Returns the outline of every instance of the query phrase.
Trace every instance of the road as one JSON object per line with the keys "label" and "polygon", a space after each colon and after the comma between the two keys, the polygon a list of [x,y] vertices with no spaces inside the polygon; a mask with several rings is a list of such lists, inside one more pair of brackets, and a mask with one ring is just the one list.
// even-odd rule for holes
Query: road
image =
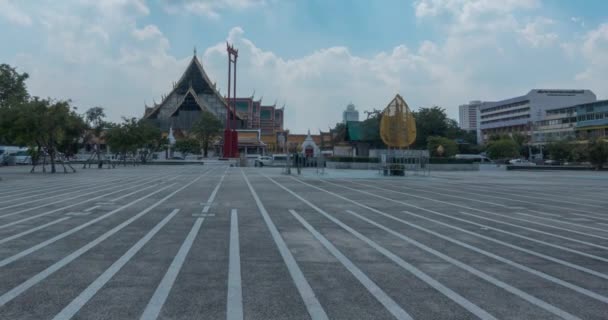
{"label": "road", "polygon": [[284,175],[277,168],[239,168],[216,165],[190,166],[145,166],[110,169],[85,169],[75,174],[29,175],[26,168],[0,171],[4,179],[0,183],[0,319],[477,319],[606,319],[608,314],[608,175],[592,173],[538,172],[432,173],[430,177],[383,178],[372,174],[318,174],[309,170],[302,175]]}

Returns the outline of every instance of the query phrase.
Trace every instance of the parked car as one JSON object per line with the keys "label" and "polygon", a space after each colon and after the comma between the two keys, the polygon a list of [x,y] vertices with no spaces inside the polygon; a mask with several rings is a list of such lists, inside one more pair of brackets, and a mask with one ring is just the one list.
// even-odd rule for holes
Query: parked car
{"label": "parked car", "polygon": [[31,157],[29,151],[25,151],[21,150],[23,151],[19,151],[11,155],[15,160],[15,164],[20,165],[28,165],[32,163]]}
{"label": "parked car", "polygon": [[172,156],[174,157],[170,157],[169,160],[185,160],[185,158],[178,156]]}
{"label": "parked car", "polygon": [[536,164],[527,160],[523,159],[513,159],[509,161],[510,166],[511,165],[520,166],[536,166]]}
{"label": "parked car", "polygon": [[472,160],[473,162],[486,163],[492,163],[494,162],[485,156],[478,154],[457,154],[453,157],[456,159]]}
{"label": "parked car", "polygon": [[271,166],[273,163],[273,158],[269,156],[260,156],[259,158],[255,159],[254,166],[258,167]]}

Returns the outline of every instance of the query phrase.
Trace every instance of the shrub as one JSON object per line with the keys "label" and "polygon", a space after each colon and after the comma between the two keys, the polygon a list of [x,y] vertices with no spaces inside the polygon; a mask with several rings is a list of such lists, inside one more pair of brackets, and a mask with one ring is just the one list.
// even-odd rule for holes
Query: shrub
{"label": "shrub", "polygon": [[[427,147],[431,155],[431,156],[438,157],[440,156],[445,157],[450,157],[455,155],[458,151],[458,147],[457,143],[453,140],[444,137],[436,136],[432,136],[427,138]],[[439,155],[437,152],[438,146],[442,146],[444,150],[443,154]]]}
{"label": "shrub", "polygon": [[487,153],[491,159],[502,159],[515,157],[519,156],[519,147],[515,141],[511,139],[500,139],[498,140],[490,141],[487,148]]}

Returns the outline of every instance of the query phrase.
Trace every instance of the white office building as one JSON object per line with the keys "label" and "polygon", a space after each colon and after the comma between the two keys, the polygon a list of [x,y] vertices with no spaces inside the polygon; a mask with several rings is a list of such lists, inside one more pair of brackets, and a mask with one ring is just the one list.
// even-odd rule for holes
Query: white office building
{"label": "white office building", "polygon": [[492,134],[522,134],[528,136],[533,144],[534,142],[534,132],[537,131],[536,124],[544,120],[547,116],[547,110],[558,109],[585,103],[596,101],[596,96],[591,90],[557,90],[535,89],[525,95],[494,102],[485,102],[481,103],[477,117],[478,128],[477,130],[478,142],[485,143]]}
{"label": "white office building", "polygon": [[477,130],[477,115],[479,108],[482,103],[481,101],[471,101],[470,103],[459,106],[459,127],[464,130],[470,131]]}
{"label": "white office building", "polygon": [[359,113],[356,109],[354,104],[350,103],[347,107],[345,111],[343,113],[343,123],[345,123],[349,121],[359,121]]}

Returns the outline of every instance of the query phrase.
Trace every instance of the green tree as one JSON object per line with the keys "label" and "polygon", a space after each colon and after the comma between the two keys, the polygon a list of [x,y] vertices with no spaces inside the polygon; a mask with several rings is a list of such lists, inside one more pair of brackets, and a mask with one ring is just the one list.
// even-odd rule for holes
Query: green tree
{"label": "green tree", "polygon": [[11,129],[17,116],[16,113],[21,106],[29,100],[29,95],[25,83],[28,78],[28,73],[19,74],[14,68],[6,64],[0,64],[0,144],[14,143],[15,138],[14,133]]}
{"label": "green tree", "polygon": [[184,138],[186,139],[177,140],[175,144],[175,150],[181,153],[184,158],[189,154],[200,154],[201,146],[200,148],[200,143],[197,139],[191,138]]}
{"label": "green tree", "polygon": [[204,157],[207,157],[209,147],[211,143],[215,138],[219,137],[222,131],[223,127],[222,122],[216,118],[213,114],[207,111],[203,111],[198,121],[194,124],[192,129],[192,133],[198,138],[202,145],[203,153]]}
{"label": "green tree", "polygon": [[588,157],[590,162],[599,170],[603,168],[604,163],[608,162],[608,143],[607,143],[601,139],[595,139],[590,141],[587,147],[588,149]]}
{"label": "green tree", "polygon": [[572,155],[573,148],[572,144],[566,141],[556,141],[547,144],[545,149],[549,154],[550,159],[560,161],[564,161],[569,159]]}
{"label": "green tree", "polygon": [[421,108],[417,111],[413,112],[415,119],[417,132],[415,145],[419,148],[427,146],[428,138],[432,136],[445,136],[448,128],[448,118],[445,109],[436,106],[429,108]]}
{"label": "green tree", "polygon": [[[427,147],[431,156],[436,157],[451,157],[458,153],[458,147],[457,143],[453,140],[444,137],[436,136],[430,136],[427,140]],[[444,152],[440,154],[438,151],[439,146],[441,146]]]}
{"label": "green tree", "polygon": [[487,152],[491,159],[504,159],[511,158],[519,156],[519,147],[513,139],[509,138],[505,138],[497,140],[490,141],[487,147]]}
{"label": "green tree", "polygon": [[103,164],[99,142],[102,137],[104,128],[107,126],[105,119],[106,115],[104,109],[101,107],[92,107],[85,112],[84,116],[87,126],[83,139],[85,143],[91,141],[95,142],[93,153],[87,160],[83,165],[84,169],[88,164],[90,168],[92,159],[97,158],[98,168],[102,168]]}

